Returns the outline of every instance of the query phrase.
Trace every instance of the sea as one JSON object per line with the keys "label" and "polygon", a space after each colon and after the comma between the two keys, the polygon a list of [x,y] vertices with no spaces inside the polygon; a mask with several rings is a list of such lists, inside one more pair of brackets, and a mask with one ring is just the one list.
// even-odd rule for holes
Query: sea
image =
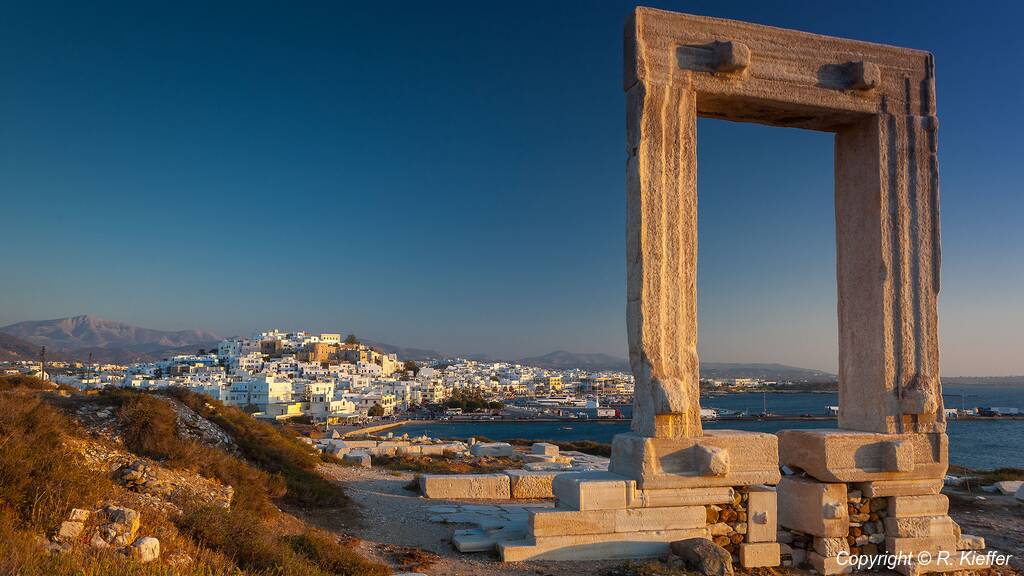
{"label": "sea", "polygon": [[[609,444],[615,435],[629,430],[629,420],[607,421],[523,421],[433,422],[411,423],[398,428],[394,432],[446,438],[485,437],[497,441],[515,439],[567,441],[587,440]],[[947,427],[949,439],[949,459],[952,464],[983,470],[1005,467],[1024,467],[1024,419],[987,419],[983,420],[950,420]],[[732,393],[718,396],[705,395],[700,399],[703,407],[741,411],[751,414],[763,412],[766,406],[769,413],[785,416],[825,415],[827,406],[838,405],[837,393]],[[1024,408],[1024,387],[970,385],[966,386],[944,386],[944,401],[947,408],[992,406]],[[710,429],[724,428],[774,433],[783,429],[806,428],[835,428],[837,422],[833,420],[705,421],[704,427]],[[629,417],[629,407],[623,407],[624,416]]]}

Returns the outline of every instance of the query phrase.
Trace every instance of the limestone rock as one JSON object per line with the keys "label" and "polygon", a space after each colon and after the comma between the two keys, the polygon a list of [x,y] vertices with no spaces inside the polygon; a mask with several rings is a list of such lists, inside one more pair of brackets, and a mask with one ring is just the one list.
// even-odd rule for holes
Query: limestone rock
{"label": "limestone rock", "polygon": [[141,563],[146,563],[157,559],[160,554],[160,544],[158,539],[153,537],[139,537],[131,546],[131,556]]}
{"label": "limestone rock", "polygon": [[999,481],[994,484],[997,490],[1001,493],[1007,495],[1013,495],[1019,492],[1024,485],[1024,481]]}
{"label": "limestone rock", "polygon": [[484,457],[510,457],[515,455],[515,450],[511,444],[500,442],[494,443],[477,443],[472,446],[470,451],[473,456]]}
{"label": "limestone rock", "polygon": [[671,552],[682,559],[687,569],[696,571],[707,576],[732,576],[733,572],[731,555],[728,551],[709,540],[702,538],[694,538],[670,543]]}
{"label": "limestone rock", "polygon": [[84,528],[83,522],[71,521],[63,521],[54,536],[54,540],[61,543],[69,543],[74,541],[79,537]]}
{"label": "limestone rock", "polygon": [[90,512],[87,510],[81,509],[72,509],[68,516],[68,520],[74,522],[86,522],[90,516]]}

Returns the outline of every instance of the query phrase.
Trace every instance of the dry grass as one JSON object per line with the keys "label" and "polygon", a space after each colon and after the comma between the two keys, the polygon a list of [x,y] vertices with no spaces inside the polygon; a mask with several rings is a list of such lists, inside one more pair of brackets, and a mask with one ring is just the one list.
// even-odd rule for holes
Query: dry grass
{"label": "dry grass", "polygon": [[409,471],[432,474],[483,474],[499,472],[507,469],[522,468],[523,461],[502,457],[489,457],[477,458],[446,455],[397,455],[395,456],[377,456],[373,458],[373,464],[390,470]]}

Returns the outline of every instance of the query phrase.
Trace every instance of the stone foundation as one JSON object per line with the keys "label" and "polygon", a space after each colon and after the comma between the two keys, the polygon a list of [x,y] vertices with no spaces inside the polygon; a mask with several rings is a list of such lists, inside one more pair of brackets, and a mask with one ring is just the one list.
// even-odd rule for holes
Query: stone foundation
{"label": "stone foundation", "polygon": [[[651,439],[631,434],[618,435],[614,441],[610,472],[562,473],[551,484],[557,508],[530,511],[526,534],[522,539],[497,544],[503,561],[604,559],[660,557],[667,555],[670,542],[698,537],[712,540],[730,553],[734,563],[749,568],[779,565],[780,549],[776,540],[778,518],[775,488],[753,482],[757,479],[777,480],[779,475],[774,436],[723,431],[697,439]],[[716,448],[728,466],[722,475],[701,475],[698,467],[706,447]],[[738,473],[730,473],[733,453],[737,454]],[[755,463],[753,447],[760,451],[760,467]],[[732,478],[734,485],[721,485]]]}
{"label": "stone foundation", "polygon": [[[783,564],[811,568],[824,575],[850,573],[853,567],[839,559],[844,555],[902,554],[911,557],[897,568],[906,575],[984,568],[989,565],[984,555],[972,555],[970,560],[963,560],[960,551],[984,549],[984,540],[975,536],[963,536],[958,525],[948,516],[948,499],[939,493],[947,466],[947,440],[945,434],[880,434],[838,430],[787,430],[779,433],[781,462],[799,473],[781,480],[778,487]],[[914,563],[911,559],[924,551],[934,556],[947,555],[949,562]]]}

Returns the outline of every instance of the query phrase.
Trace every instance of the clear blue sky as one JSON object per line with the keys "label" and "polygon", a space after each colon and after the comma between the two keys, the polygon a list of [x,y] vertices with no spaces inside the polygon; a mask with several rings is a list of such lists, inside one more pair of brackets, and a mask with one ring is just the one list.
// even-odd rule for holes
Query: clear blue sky
{"label": "clear blue sky", "polygon": [[[624,204],[624,99],[621,91],[622,25],[632,3],[218,2],[34,2],[0,3],[0,263],[0,324],[87,313],[161,329],[205,328],[229,335],[262,328],[340,330],[395,344],[514,357],[560,349],[625,355]],[[940,318],[944,374],[1024,374],[1024,195],[1019,175],[1024,151],[1020,110],[1024,85],[1020,3],[758,2],[654,2],[659,7],[931,50],[937,61],[942,189],[943,273]],[[831,135],[701,120],[699,131],[701,354],[708,361],[773,361],[835,370],[836,340]]]}

